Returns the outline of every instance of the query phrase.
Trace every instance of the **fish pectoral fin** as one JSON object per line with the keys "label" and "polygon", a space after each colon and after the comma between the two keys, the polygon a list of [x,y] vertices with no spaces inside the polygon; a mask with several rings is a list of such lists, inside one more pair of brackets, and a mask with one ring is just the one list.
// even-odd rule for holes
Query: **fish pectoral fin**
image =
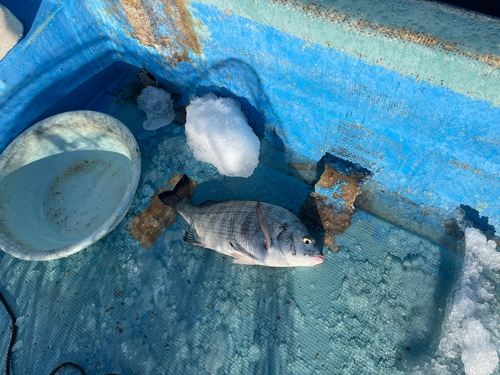
{"label": "fish pectoral fin", "polygon": [[256,264],[256,260],[258,259],[249,252],[241,247],[237,247],[234,243],[229,242],[230,246],[236,251],[231,255],[235,259],[233,259],[232,263],[237,264],[253,265]]}
{"label": "fish pectoral fin", "polygon": [[193,225],[190,225],[183,238],[184,241],[195,246],[204,247],[199,241],[198,239],[198,235],[196,233],[195,229]]}
{"label": "fish pectoral fin", "polygon": [[232,262],[234,264],[251,265],[255,265],[255,264],[254,260],[250,258],[251,259],[241,258],[234,258]]}
{"label": "fish pectoral fin", "polygon": [[237,264],[249,265],[253,265],[257,263],[255,261],[256,259],[248,254],[243,253],[233,254],[234,259],[233,259],[232,263]]}
{"label": "fish pectoral fin", "polygon": [[260,195],[257,204],[257,215],[258,221],[265,238],[265,248],[268,252],[270,250],[271,244],[270,229],[268,220],[263,211],[260,202]]}

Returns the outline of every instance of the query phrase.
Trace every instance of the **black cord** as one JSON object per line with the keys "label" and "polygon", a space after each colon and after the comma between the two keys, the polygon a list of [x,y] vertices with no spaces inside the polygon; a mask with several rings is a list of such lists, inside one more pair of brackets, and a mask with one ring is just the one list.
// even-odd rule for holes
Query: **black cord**
{"label": "black cord", "polygon": [[0,293],[0,299],[10,317],[11,321],[9,328],[11,335],[6,362],[6,375],[10,375],[10,368],[12,352],[12,349],[14,345],[17,333],[17,327],[15,324],[16,320],[15,316],[13,312],[8,305],[6,301],[1,292]]}
{"label": "black cord", "polygon": [[[11,335],[6,362],[6,375],[11,375],[11,368],[10,370],[11,365],[12,349],[14,345],[17,333],[17,327],[15,324],[16,318],[13,312],[10,308],[6,301],[1,292],[0,293],[0,300],[5,308],[10,317],[11,321],[9,328]],[[79,370],[82,375],[85,375],[85,371],[78,365],[69,361],[58,366],[50,375],[54,375],[61,369],[68,366],[73,367]]]}
{"label": "black cord", "polygon": [[81,374],[85,375],[85,372],[82,367],[72,362],[65,362],[52,371],[50,375],[54,375],[60,370],[65,367],[73,367],[77,369],[81,372]]}
{"label": "black cord", "polygon": [[[17,333],[17,327],[15,324],[16,318],[13,312],[10,308],[6,301],[1,292],[0,293],[0,299],[11,319],[11,325],[8,327],[11,332],[11,336],[6,362],[6,375],[11,375],[10,369],[12,353],[12,349],[14,345]],[[80,371],[82,375],[86,375],[86,374],[83,368],[77,364],[72,362],[65,362],[52,371],[50,375],[54,375],[63,368],[67,367],[71,367],[75,368]],[[110,375],[117,375],[115,374],[107,374]]]}

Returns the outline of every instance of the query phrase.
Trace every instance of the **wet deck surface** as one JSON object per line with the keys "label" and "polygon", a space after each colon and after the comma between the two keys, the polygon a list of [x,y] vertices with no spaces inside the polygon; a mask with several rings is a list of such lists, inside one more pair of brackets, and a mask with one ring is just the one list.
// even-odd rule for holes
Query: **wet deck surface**
{"label": "wet deck surface", "polygon": [[[127,374],[273,374],[338,373],[349,374],[372,373],[389,374],[417,363],[435,349],[447,297],[460,268],[462,259],[453,252],[362,211],[357,211],[349,228],[335,240],[340,252],[325,252],[325,263],[311,268],[279,269],[231,264],[230,259],[210,250],[192,246],[181,241],[188,224],[180,217],[171,219],[168,226],[146,246],[129,230],[134,218],[147,210],[155,193],[179,173],[186,173],[199,183],[193,198],[195,205],[207,200],[245,199],[256,200],[261,192],[263,201],[286,207],[296,214],[313,187],[261,163],[249,179],[221,177],[213,167],[195,160],[188,148],[181,126],[174,125],[155,132],[140,131],[140,126],[145,117],[122,89],[106,92],[88,101],[85,108],[106,112],[120,119],[135,132],[142,154],[142,178],[130,212],[116,229],[96,244],[68,258],[47,262],[27,262],[0,253],[0,271],[3,293],[18,318],[18,336],[12,364],[14,373],[46,374],[65,361],[77,362],[90,374],[114,373]],[[5,362],[9,339],[7,312],[0,311],[0,362]]]}

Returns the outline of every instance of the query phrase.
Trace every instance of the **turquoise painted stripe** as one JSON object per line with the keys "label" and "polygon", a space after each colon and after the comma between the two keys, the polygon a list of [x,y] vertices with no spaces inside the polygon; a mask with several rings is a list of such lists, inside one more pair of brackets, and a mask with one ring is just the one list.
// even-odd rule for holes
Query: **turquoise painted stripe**
{"label": "turquoise painted stripe", "polygon": [[[330,6],[336,6],[337,2],[328,2],[328,6],[307,6],[307,2],[289,1],[246,0],[235,2],[223,0],[199,0],[202,4],[215,6],[222,12],[238,15],[263,25],[267,25],[306,41],[305,48],[312,48],[316,44],[360,58],[370,64],[376,64],[406,76],[410,76],[422,82],[429,82],[433,85],[441,85],[474,98],[485,100],[496,106],[500,106],[500,53],[499,49],[500,21],[493,19],[487,20],[469,16],[446,8],[423,9],[422,4],[405,1],[405,7],[401,6],[391,9],[395,2],[362,7],[358,1],[347,8],[358,13],[346,13]],[[409,30],[391,29],[392,25],[374,21],[367,21],[360,13],[369,8],[372,13],[392,15],[399,15],[391,20],[399,23],[399,28],[407,25],[414,30],[413,35]],[[473,42],[475,36],[477,46],[485,48],[485,53],[473,46],[461,45],[456,46],[452,36],[457,28],[459,37],[465,34],[461,28],[464,24],[477,31],[468,37],[468,41]],[[425,26],[436,20],[436,13],[442,16],[440,35],[420,34],[419,28],[427,31]],[[404,22],[402,15],[412,14]],[[426,44],[438,43],[434,47]],[[438,31],[435,24],[432,31]]]}

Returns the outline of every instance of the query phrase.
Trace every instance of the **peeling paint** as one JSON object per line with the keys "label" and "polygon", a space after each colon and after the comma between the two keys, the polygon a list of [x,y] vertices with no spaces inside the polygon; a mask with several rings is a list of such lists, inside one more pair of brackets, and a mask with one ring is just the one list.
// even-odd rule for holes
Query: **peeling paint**
{"label": "peeling paint", "polygon": [[[118,3],[111,0],[108,0],[103,2],[103,9],[105,14],[111,19],[120,24],[122,24],[126,25],[128,20],[126,14],[125,16],[124,10]],[[127,36],[131,34],[124,30]]]}
{"label": "peeling paint", "polygon": [[494,68],[500,68],[500,56],[489,53],[485,54],[481,51],[457,42],[450,42],[438,37],[414,30],[406,27],[388,26],[380,23],[358,18],[353,14],[345,13],[329,7],[311,2],[306,3],[300,0],[271,0],[272,3],[276,3],[303,14],[324,21],[335,24],[341,24],[345,27],[369,37],[375,35],[381,36],[388,39],[396,39],[407,43],[411,43],[431,48],[434,48],[446,53],[466,57],[470,59],[477,60]]}
{"label": "peeling paint", "polygon": [[341,193],[332,193],[332,197],[335,194],[334,198],[340,198],[343,203],[342,209],[352,214],[355,212],[354,206],[355,198],[359,195],[361,186],[363,181],[364,181],[371,176],[365,173],[360,173],[344,174],[340,172],[333,165],[326,164],[325,169],[320,179],[316,185],[317,188],[335,189],[335,187],[340,186],[341,188]]}
{"label": "peeling paint", "polygon": [[455,160],[451,160],[452,163],[456,166],[460,168],[467,169],[465,170],[471,171],[477,174],[485,175],[485,173],[479,169],[478,168],[474,168],[469,165],[466,163],[461,163]]}
{"label": "peeling paint", "polygon": [[316,228],[316,231],[313,229],[312,232],[321,232],[319,235],[319,240],[323,247],[327,247],[332,248],[335,243],[335,236],[342,233],[350,226],[352,213],[351,215],[346,211],[337,211],[327,200],[327,198],[315,192],[311,192],[307,197],[300,210],[299,215],[300,217],[309,227]]}
{"label": "peeling paint", "polygon": [[[128,228],[132,238],[140,241],[142,246],[146,249],[150,249],[158,239],[163,231],[165,229],[172,225],[176,220],[176,215],[174,211],[159,200],[158,194],[165,191],[173,189],[182,176],[182,174],[176,174],[163,186],[155,192],[149,201],[150,203],[146,209],[140,214],[133,218]],[[190,180],[190,188],[193,189],[198,185],[198,181]]]}
{"label": "peeling paint", "polygon": [[372,176],[368,173],[362,172],[346,173],[339,168],[332,164],[325,163],[324,167],[324,171],[315,186],[315,191],[309,194],[300,210],[299,215],[310,227],[319,229],[320,235],[320,241],[324,247],[328,247],[332,251],[336,251],[339,249],[334,248],[336,235],[343,233],[351,224],[351,218],[355,211],[354,203],[357,197],[361,192],[362,183]]}
{"label": "peeling paint", "polygon": [[488,208],[489,206],[489,204],[485,202],[481,201],[477,201],[476,204],[477,204],[477,208],[478,212],[482,212]]}
{"label": "peeling paint", "polygon": [[155,2],[151,0],[119,0],[122,6],[134,31],[133,37],[137,39],[143,45],[154,47],[160,50],[164,48],[171,53],[171,62],[175,64],[181,61],[191,61],[188,54],[191,52],[197,55],[201,55],[202,47],[194,30],[195,25],[201,27],[198,22],[196,25],[188,8],[186,0],[163,0],[160,2]]}

